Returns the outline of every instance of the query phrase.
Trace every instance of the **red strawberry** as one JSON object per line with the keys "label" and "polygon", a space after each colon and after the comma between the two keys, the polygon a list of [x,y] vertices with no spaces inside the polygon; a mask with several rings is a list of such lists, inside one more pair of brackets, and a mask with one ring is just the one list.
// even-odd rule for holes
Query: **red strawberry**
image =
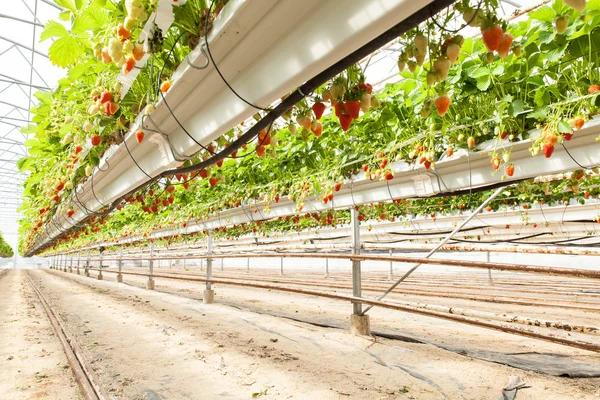
{"label": "red strawberry", "polygon": [[366,172],[368,171],[369,167],[367,164],[363,164],[362,169],[365,173]]}
{"label": "red strawberry", "polygon": [[82,150],[83,149],[82,146],[78,145],[76,146],[75,146],[74,150],[75,154],[79,154]]}
{"label": "red strawberry", "polygon": [[215,187],[217,183],[217,179],[216,177],[212,177],[209,179],[209,183],[211,187]]}
{"label": "red strawberry", "polygon": [[277,194],[274,198],[275,203],[278,203],[280,198],[279,197]]}
{"label": "red strawberry", "polygon": [[543,147],[543,151],[546,158],[550,158],[552,155],[554,151],[554,145],[552,144],[544,144]]}
{"label": "red strawberry", "polygon": [[388,162],[389,162],[387,158],[384,158],[380,164],[380,168],[383,169],[387,166]]}
{"label": "red strawberry", "polygon": [[600,86],[598,85],[591,85],[588,90],[588,91],[590,94],[594,94],[599,91],[600,91]]}
{"label": "red strawberry", "polygon": [[109,91],[105,90],[106,91],[103,91],[100,97],[100,102],[103,104],[107,102],[111,102],[112,100],[112,95]]}
{"label": "red strawberry", "polygon": [[447,112],[451,103],[451,99],[448,95],[444,94],[439,96],[439,97],[435,99],[434,103],[440,117],[443,117]]}
{"label": "red strawberry", "polygon": [[505,171],[507,175],[508,176],[513,176],[514,174],[514,165],[510,164],[505,166]]}
{"label": "red strawberry", "polygon": [[208,174],[208,171],[205,169],[203,169],[199,171],[199,176],[204,179],[207,178]]}
{"label": "red strawberry", "polygon": [[56,194],[53,198],[53,199],[55,202],[59,202],[60,201],[60,197],[57,195]]}
{"label": "red strawberry", "polygon": [[497,156],[496,156],[491,159],[491,163],[494,169],[494,170],[498,170],[498,169],[500,165],[500,158]]}
{"label": "red strawberry", "polygon": [[316,121],[312,123],[311,129],[315,136],[321,136],[323,128],[322,124],[319,122]]}
{"label": "red strawberry", "polygon": [[507,131],[503,131],[500,135],[501,140],[502,139],[506,139],[507,135],[508,137],[508,133]]}
{"label": "red strawberry", "polygon": [[324,103],[320,102],[316,102],[318,103],[313,104],[312,109],[315,115],[316,120],[320,120],[324,112],[326,107]]}
{"label": "red strawberry", "polygon": [[587,200],[588,198],[589,200],[590,194],[589,192],[585,192],[584,196]]}
{"label": "red strawberry", "polygon": [[59,184],[56,189],[57,192],[61,192],[59,191],[63,190],[64,186],[65,186],[64,182],[63,182],[59,183]]}
{"label": "red strawberry", "polygon": [[129,56],[131,57],[127,58],[126,63],[123,65],[122,70],[123,74],[126,75],[133,70],[134,66],[135,68],[136,60],[133,58],[135,57]]}
{"label": "red strawberry", "polygon": [[94,146],[98,146],[101,142],[101,137],[97,135],[92,135],[91,138],[91,144]]}
{"label": "red strawberry", "polygon": [[384,176],[386,180],[392,180],[394,177],[393,173],[390,171],[388,171]]}
{"label": "red strawberry", "polygon": [[140,130],[138,130],[135,135],[137,142],[140,143],[143,141],[144,137],[144,132]]}
{"label": "red strawberry", "polygon": [[125,28],[123,24],[119,24],[117,28],[117,33],[122,39],[126,40],[130,37],[131,33],[128,29]]}
{"label": "red strawberry", "polygon": [[256,153],[258,157],[262,157],[263,156],[265,151],[265,147],[261,145],[256,148]]}
{"label": "red strawberry", "polygon": [[572,139],[573,133],[564,133],[562,134],[566,141],[570,141]]}
{"label": "red strawberry", "polygon": [[485,45],[489,51],[493,51],[497,50],[499,46],[502,39],[503,33],[502,28],[498,25],[493,25],[481,30],[482,38]]}
{"label": "red strawberry", "polygon": [[217,161],[216,165],[218,166],[216,167],[221,167],[223,164],[223,160],[218,160],[220,161]]}
{"label": "red strawberry", "polygon": [[345,106],[343,102],[338,102],[334,105],[335,114],[339,119],[345,112]]}
{"label": "red strawberry", "polygon": [[352,118],[350,115],[346,114],[342,114],[339,118],[341,127],[343,131],[347,131],[349,128],[352,122]]}
{"label": "red strawberry", "polygon": [[577,130],[581,129],[583,126],[585,122],[583,118],[580,116],[576,116],[574,120],[574,125]]}
{"label": "red strawberry", "polygon": [[453,155],[453,151],[452,147],[448,147],[448,149],[446,151],[448,157],[451,157]]}
{"label": "red strawberry", "polygon": [[171,205],[174,201],[174,198],[175,197],[171,196],[168,198],[168,201]]}
{"label": "red strawberry", "polygon": [[175,190],[175,186],[173,185],[169,185],[168,187],[167,185],[166,191],[170,193],[173,193]]}
{"label": "red strawberry", "polygon": [[356,119],[359,117],[360,109],[360,102],[355,100],[350,100],[345,103],[344,108],[347,114],[348,114],[353,118],[351,119]]}
{"label": "red strawberry", "polygon": [[513,41],[513,37],[512,35],[508,33],[504,33],[501,38],[497,51],[498,51],[498,55],[502,58],[504,58],[508,55]]}
{"label": "red strawberry", "polygon": [[487,212],[491,212],[492,210],[492,209],[489,205],[486,209]]}
{"label": "red strawberry", "polygon": [[427,160],[423,163],[423,164],[426,169],[429,170],[431,166],[431,162]]}
{"label": "red strawberry", "polygon": [[342,183],[335,183],[333,187],[333,189],[336,193],[337,192],[341,189],[342,185]]}

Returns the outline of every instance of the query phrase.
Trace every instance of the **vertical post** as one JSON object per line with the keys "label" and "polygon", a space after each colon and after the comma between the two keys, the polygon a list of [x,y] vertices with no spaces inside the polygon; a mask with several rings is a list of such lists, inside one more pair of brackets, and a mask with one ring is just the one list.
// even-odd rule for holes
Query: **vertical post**
{"label": "vertical post", "polygon": [[250,269],[250,259],[248,256],[247,261],[247,271],[245,272],[249,273]]}
{"label": "vertical post", "polygon": [[86,265],[84,269],[84,274],[86,277],[90,277],[89,271],[90,261],[90,250],[88,247],[87,254]]}
{"label": "vertical post", "polygon": [[325,260],[325,278],[329,278],[329,260],[327,257]]}
{"label": "vertical post", "polygon": [[206,288],[203,294],[203,304],[210,304],[214,303],[214,290],[212,290],[212,285],[210,281],[212,274],[212,258],[209,257],[212,255],[212,232],[209,231],[207,242],[207,253],[208,259],[207,257],[206,279],[207,279],[206,284]]}
{"label": "vertical post", "polygon": [[280,262],[280,274],[283,275],[284,275],[284,259],[285,258],[281,257]]}
{"label": "vertical post", "polygon": [[73,273],[73,255],[70,256],[70,261],[69,272],[72,273]]}
{"label": "vertical post", "polygon": [[118,269],[117,282],[122,283],[123,281],[122,271],[122,267],[123,259],[122,261],[123,255],[123,248],[124,247],[120,246],[119,256],[118,263]]}
{"label": "vertical post", "polygon": [[225,271],[224,270],[224,258],[221,258],[221,272]]}
{"label": "vertical post", "polygon": [[[370,330],[369,315],[362,315],[362,303],[357,302],[353,304],[353,312],[350,317],[351,321],[351,332],[356,335],[370,335]],[[355,208],[351,208],[351,223],[352,229],[351,233],[352,243],[352,255],[360,255],[360,222],[358,218],[358,212]],[[361,297],[361,260],[352,260],[352,275],[353,297]]]}
{"label": "vertical post", "polygon": [[99,255],[99,273],[97,277],[97,280],[103,280],[102,268],[103,266],[103,252],[101,247]]}
{"label": "vertical post", "polygon": [[[489,284],[492,285],[493,285],[493,281],[492,276],[491,269],[488,269],[488,276]],[[486,253],[486,262],[489,263],[490,261],[490,253],[488,250]]]}
{"label": "vertical post", "polygon": [[183,261],[183,269],[186,270],[186,258],[184,258]]}
{"label": "vertical post", "polygon": [[150,252],[149,269],[149,276],[147,284],[147,289],[150,290],[154,290],[155,288],[155,283],[153,277],[153,270],[154,262],[152,259],[154,256],[154,242],[150,242]]}
{"label": "vertical post", "polygon": [[202,273],[203,269],[203,264],[204,260],[202,259],[200,259],[200,270]]}
{"label": "vertical post", "polygon": [[67,267],[66,254],[63,253],[62,256],[62,268],[63,272],[65,272],[67,271]]}
{"label": "vertical post", "polygon": [[[390,261],[389,266],[389,273],[388,278],[389,280],[393,280],[393,263],[394,262]],[[391,248],[389,251],[389,256],[392,257],[393,255],[393,251]]]}
{"label": "vertical post", "polygon": [[81,257],[81,253],[79,250],[77,258],[77,274],[80,275],[80,269]]}

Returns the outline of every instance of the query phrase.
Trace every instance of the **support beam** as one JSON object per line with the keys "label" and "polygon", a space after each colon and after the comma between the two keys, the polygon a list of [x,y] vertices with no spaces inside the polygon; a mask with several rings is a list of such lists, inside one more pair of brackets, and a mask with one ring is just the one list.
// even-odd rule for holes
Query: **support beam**
{"label": "support beam", "polygon": [[89,250],[88,248],[87,253],[86,265],[84,269],[84,274],[86,277],[90,277],[89,269],[90,263],[90,248]]}
{"label": "support beam", "polygon": [[213,239],[211,230],[209,232],[207,242],[207,256],[210,256],[207,258],[206,279],[206,288],[203,294],[203,304],[210,304],[214,303],[214,290],[212,290],[212,285],[211,281],[212,275],[212,265],[213,259],[209,257],[212,255],[212,245]]}
{"label": "support beam", "polygon": [[[470,220],[476,216],[489,204],[501,193],[506,189],[501,186],[487,199],[467,218],[450,233],[433,249],[424,257],[425,259],[429,258],[449,241],[456,233],[460,232],[463,227],[468,224]],[[402,282],[410,276],[422,263],[417,263],[379,297],[377,299],[378,302],[385,297]],[[363,314],[369,311],[374,305],[370,305],[364,312]]]}
{"label": "support beam", "polygon": [[[149,275],[147,283],[147,286],[146,286],[148,290],[154,290],[155,288],[155,282],[153,278],[153,262],[152,258],[149,262]],[[150,243],[150,258],[154,257],[154,243],[152,240]]]}
{"label": "support beam", "polygon": [[123,259],[122,261],[123,255],[123,248],[124,247],[120,246],[119,255],[118,265],[118,269],[117,282],[121,283],[123,282],[122,267]]}
{"label": "support beam", "polygon": [[101,249],[99,259],[100,257],[99,273],[97,279],[99,280],[103,280],[102,268],[103,266],[103,252]]}
{"label": "support beam", "polygon": [[[370,335],[370,324],[368,315],[363,315],[362,308],[362,303],[358,302],[353,302],[353,312],[350,317],[351,327],[351,332],[356,335]],[[358,218],[358,212],[355,208],[351,208],[351,221],[352,229],[351,233],[352,243],[352,255],[360,255],[360,222]],[[362,297],[361,288],[361,260],[352,260],[352,277],[353,297],[358,298]]]}

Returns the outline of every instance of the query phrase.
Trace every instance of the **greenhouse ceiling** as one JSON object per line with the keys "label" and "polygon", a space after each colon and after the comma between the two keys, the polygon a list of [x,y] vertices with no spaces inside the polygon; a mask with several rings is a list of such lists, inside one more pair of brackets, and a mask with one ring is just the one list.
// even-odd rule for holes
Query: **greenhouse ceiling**
{"label": "greenhouse ceiling", "polygon": [[23,175],[17,169],[17,161],[27,154],[24,143],[27,138],[21,131],[21,127],[26,127],[30,119],[30,109],[38,102],[34,95],[38,90],[50,90],[64,74],[63,70],[52,65],[49,60],[47,54],[51,41],[40,42],[40,35],[46,22],[52,19],[56,20],[62,8],[50,0],[18,0],[11,3],[11,7],[3,7],[0,16],[0,230],[6,234],[14,235],[17,231],[19,214],[17,210],[21,203]]}

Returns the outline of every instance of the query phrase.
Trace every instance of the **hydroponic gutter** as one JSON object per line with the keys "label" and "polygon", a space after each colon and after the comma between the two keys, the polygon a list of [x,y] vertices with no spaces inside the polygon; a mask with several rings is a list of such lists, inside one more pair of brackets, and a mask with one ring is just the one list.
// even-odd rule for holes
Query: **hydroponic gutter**
{"label": "hydroponic gutter", "polygon": [[[209,39],[212,54],[223,74],[230,78],[230,84],[249,101],[261,107],[265,107],[311,78],[312,89],[304,84],[305,92],[297,91],[285,100],[289,103],[277,116],[273,111],[269,114],[273,120],[313,90],[375,49],[367,46],[382,45],[418,24],[445,7],[452,4],[451,0],[422,1],[396,0],[347,0],[342,8],[335,2],[282,0],[270,3],[270,8],[262,2],[235,0],[228,3],[215,20]],[[42,247],[76,225],[85,222],[89,216],[88,210],[97,212],[143,186],[162,173],[176,167],[179,163],[171,149],[180,155],[191,156],[200,149],[196,142],[206,145],[257,111],[236,97],[221,80],[212,66],[202,70],[182,64],[176,74],[178,78],[166,97],[171,110],[195,136],[193,141],[176,123],[162,100],[151,115],[151,127],[142,126],[142,116],[139,117],[122,144],[114,151],[108,151],[101,161],[100,167],[80,189],[78,198],[62,206],[74,209],[76,213],[62,224],[63,228],[49,227],[45,240],[38,236],[35,244],[26,256],[34,255]],[[266,127],[270,122],[262,120],[244,135],[245,142],[257,134],[262,123]],[[146,131],[148,139],[137,145],[133,133],[141,128]],[[235,143],[217,156],[223,159],[243,143]],[[192,63],[197,63],[201,53],[200,45],[189,58]],[[128,148],[137,164],[128,155]],[[66,218],[59,214],[56,219]]]}
{"label": "hydroponic gutter", "polygon": [[[329,204],[325,204],[317,197],[308,198],[303,209],[298,212],[296,203],[284,198],[275,204],[270,204],[271,212],[266,212],[262,203],[252,204],[253,208],[247,205],[221,212],[206,221],[189,220],[186,228],[159,230],[152,234],[153,239],[177,234],[187,234],[256,221],[334,209],[347,209],[359,205],[404,199],[435,196],[441,193],[451,194],[468,189],[476,190],[502,184],[508,184],[515,181],[566,172],[579,167],[571,157],[581,164],[590,167],[600,165],[600,143],[596,142],[596,138],[600,133],[600,116],[596,116],[580,130],[576,132],[572,140],[565,143],[571,156],[560,146],[557,146],[552,158],[532,157],[529,151],[532,142],[542,131],[538,130],[530,132],[530,139],[515,143],[505,142],[506,149],[511,149],[511,162],[515,164],[515,176],[504,179],[499,171],[494,174],[489,162],[488,152],[494,148],[495,141],[482,143],[479,151],[468,153],[464,150],[456,151],[452,157],[443,159],[436,163],[435,170],[427,170],[423,167],[401,161],[393,163],[391,167],[397,175],[390,181],[371,181],[362,174],[357,175],[346,181],[344,186]],[[510,219],[504,214],[494,213],[489,225],[521,224],[523,219],[515,214]],[[556,214],[549,210],[549,215],[540,215],[538,223],[551,222],[560,222],[565,208],[560,206]],[[574,220],[592,219],[598,212],[595,205],[580,215],[575,214]],[[461,217],[449,220],[444,226],[447,228],[454,223],[461,221]],[[435,226],[441,227],[446,218],[442,217],[435,221]],[[538,215],[538,210],[529,210],[528,215]],[[487,218],[488,213],[484,213],[478,218]],[[431,224],[425,219],[421,224]]]}

